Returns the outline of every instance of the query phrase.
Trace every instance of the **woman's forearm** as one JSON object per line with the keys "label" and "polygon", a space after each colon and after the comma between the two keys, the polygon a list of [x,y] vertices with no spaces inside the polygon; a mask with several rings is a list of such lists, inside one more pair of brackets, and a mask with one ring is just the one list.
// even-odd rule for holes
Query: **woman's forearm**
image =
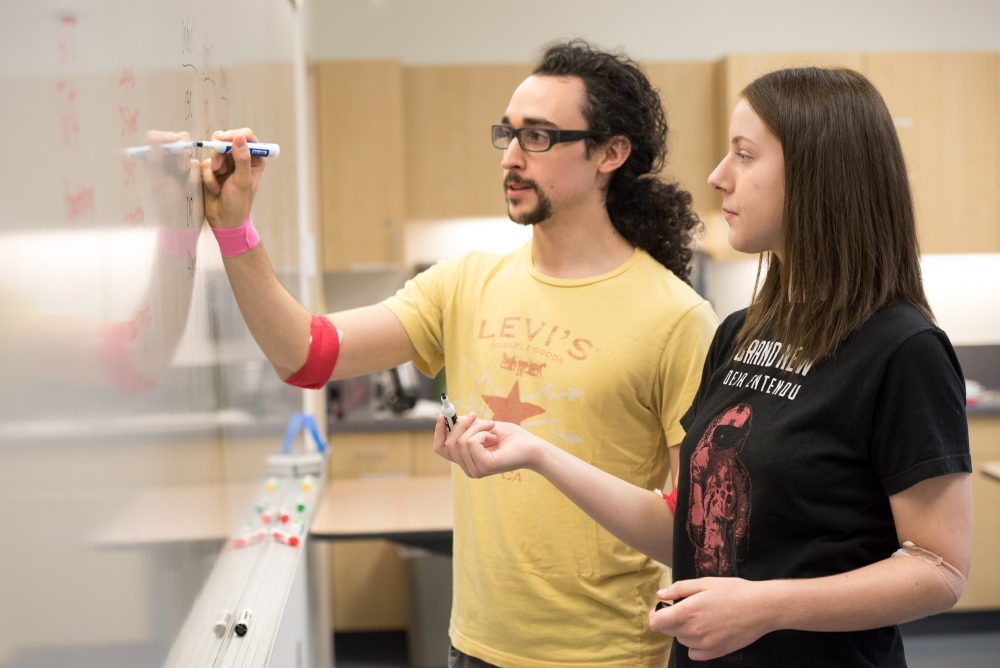
{"label": "woman's forearm", "polygon": [[664,564],[670,565],[672,558],[673,530],[673,515],[664,500],[651,490],[641,488],[608,473],[551,444],[544,443],[532,468],[545,477],[572,501],[623,542]]}
{"label": "woman's forearm", "polygon": [[767,604],[774,617],[773,628],[823,632],[835,632],[868,629],[897,624],[948,610],[956,604],[956,597],[934,565],[918,557],[889,557],[868,566],[833,576],[796,580],[775,580],[762,584],[768,589]]}

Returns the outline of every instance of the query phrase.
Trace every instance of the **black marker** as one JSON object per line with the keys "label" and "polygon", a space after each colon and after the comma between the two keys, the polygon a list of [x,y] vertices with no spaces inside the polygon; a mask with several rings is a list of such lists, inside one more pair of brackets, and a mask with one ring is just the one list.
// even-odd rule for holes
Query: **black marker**
{"label": "black marker", "polygon": [[457,423],[457,412],[453,404],[449,400],[446,394],[442,393],[441,395],[442,407],[441,413],[445,419],[445,425],[448,432],[450,432],[452,427]]}
{"label": "black marker", "polygon": [[668,607],[684,599],[678,598],[668,602],[663,600],[658,601],[655,607],[655,611],[658,611]]}
{"label": "black marker", "polygon": [[248,630],[249,622],[250,624],[251,613],[250,609],[246,608],[241,612],[239,619],[235,625],[234,630],[237,635],[241,637],[245,636]]}

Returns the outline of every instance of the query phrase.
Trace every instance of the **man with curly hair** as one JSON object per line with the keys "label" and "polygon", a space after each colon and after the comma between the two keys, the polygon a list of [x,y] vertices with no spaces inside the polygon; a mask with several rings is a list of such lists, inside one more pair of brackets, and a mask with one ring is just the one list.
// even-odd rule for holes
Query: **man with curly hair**
{"label": "man with curly hair", "polygon": [[[244,149],[250,130],[219,133],[218,138],[235,142],[232,157],[216,156],[205,162],[206,214],[223,247],[227,272],[248,326],[280,377],[295,385],[320,388],[327,380],[375,372],[411,360],[429,376],[445,368],[449,395],[460,411],[515,422],[615,475],[651,489],[664,486],[685,430],[679,423],[698,387],[702,363],[718,321],[710,307],[688,284],[692,236],[698,225],[688,193],[657,178],[666,156],[667,125],[659,96],[634,61],[577,40],[548,46],[534,72],[518,86],[492,132],[492,144],[502,152],[503,187],[511,220],[532,227],[532,241],[506,255],[478,252],[434,264],[381,304],[313,317],[280,286],[248,221],[249,207],[264,163]],[[649,631],[647,615],[655,602],[661,566],[613,537],[541,478],[527,471],[477,481],[455,475],[454,594],[450,629],[452,666],[664,666],[669,638]]]}

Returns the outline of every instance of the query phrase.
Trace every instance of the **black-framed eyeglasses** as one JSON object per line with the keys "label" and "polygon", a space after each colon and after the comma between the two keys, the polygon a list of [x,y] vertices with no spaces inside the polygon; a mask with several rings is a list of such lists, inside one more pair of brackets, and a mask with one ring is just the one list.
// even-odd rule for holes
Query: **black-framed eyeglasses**
{"label": "black-framed eyeglasses", "polygon": [[516,136],[522,150],[530,152],[546,152],[556,144],[590,138],[602,137],[601,133],[581,130],[563,130],[538,127],[525,127],[517,129],[503,124],[493,124],[492,129],[492,143],[495,148],[506,149]]}

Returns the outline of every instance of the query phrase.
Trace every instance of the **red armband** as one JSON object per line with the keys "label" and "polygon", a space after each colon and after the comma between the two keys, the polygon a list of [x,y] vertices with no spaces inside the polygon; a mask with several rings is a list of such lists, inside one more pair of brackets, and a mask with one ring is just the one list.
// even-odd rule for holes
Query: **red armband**
{"label": "red armband", "polygon": [[676,487],[671,490],[669,494],[664,495],[664,498],[672,513],[676,513],[677,496],[677,489]]}
{"label": "red armband", "polygon": [[335,367],[339,355],[340,339],[339,333],[335,326],[324,316],[313,316],[311,323],[311,333],[308,357],[304,365],[283,382],[307,389],[322,389],[329,380]]}
{"label": "red armband", "polygon": [[659,489],[655,489],[654,492],[658,493],[664,500],[667,504],[672,513],[676,513],[677,495],[677,489],[675,486],[668,494]]}

